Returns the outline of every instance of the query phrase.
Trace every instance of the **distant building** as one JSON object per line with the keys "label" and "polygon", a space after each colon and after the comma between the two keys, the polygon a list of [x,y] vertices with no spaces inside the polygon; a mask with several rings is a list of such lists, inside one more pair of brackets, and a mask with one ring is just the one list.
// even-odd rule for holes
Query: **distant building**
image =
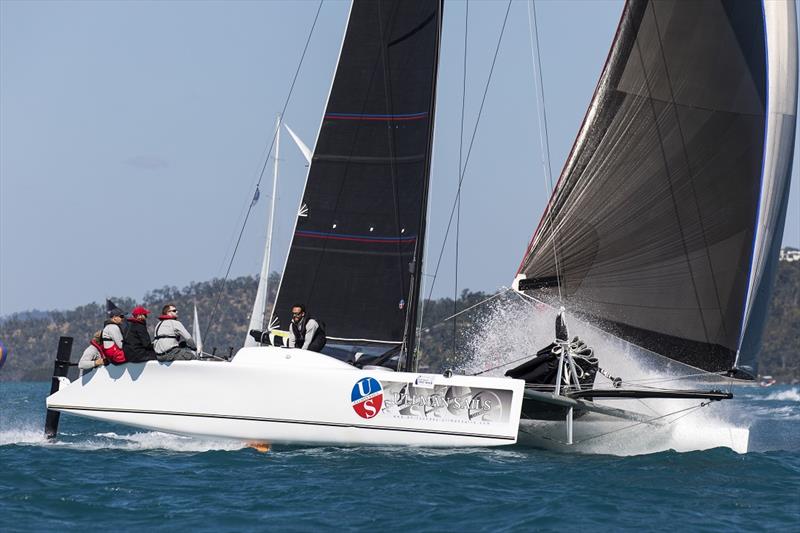
{"label": "distant building", "polygon": [[789,262],[800,261],[800,250],[792,248],[783,248],[780,252],[779,260],[782,261]]}

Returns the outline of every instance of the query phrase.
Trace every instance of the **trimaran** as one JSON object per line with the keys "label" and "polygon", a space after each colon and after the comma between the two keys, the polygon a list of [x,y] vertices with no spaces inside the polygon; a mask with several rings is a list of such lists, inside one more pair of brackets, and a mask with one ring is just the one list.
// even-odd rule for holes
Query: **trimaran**
{"label": "trimaran", "polygon": [[[656,390],[625,385],[601,387],[585,379],[580,343],[571,341],[561,314],[553,346],[509,373],[520,378],[418,373],[415,356],[443,6],[441,0],[354,0],[327,104],[311,159],[306,185],[270,325],[275,332],[287,329],[291,305],[302,301],[327,323],[328,354],[268,345],[245,346],[229,361],[197,360],[101,367],[72,381],[65,377],[72,339],[60,339],[53,393],[46,399],[51,416],[63,412],[155,430],[263,443],[359,445],[486,446],[513,444],[523,432],[569,445],[586,419],[601,418],[648,425],[660,417],[610,405],[612,398],[725,399],[731,394],[705,390]],[[796,122],[797,44],[795,3],[782,1],[730,2],[719,0],[628,0],[593,99],[545,212],[524,255],[513,287],[521,295],[567,308],[571,314],[629,343],[700,372],[752,379],[784,225]],[[528,372],[547,358],[555,376],[541,382],[541,372]]]}

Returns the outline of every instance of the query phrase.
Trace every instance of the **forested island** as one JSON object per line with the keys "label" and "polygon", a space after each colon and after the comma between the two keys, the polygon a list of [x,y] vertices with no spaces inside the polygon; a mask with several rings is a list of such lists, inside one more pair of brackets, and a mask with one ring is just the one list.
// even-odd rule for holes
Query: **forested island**
{"label": "forested island", "polygon": [[[46,380],[51,376],[59,336],[74,336],[73,360],[77,359],[94,331],[101,328],[105,313],[104,303],[90,303],[67,311],[27,311],[0,318],[0,339],[7,353],[5,364],[0,369],[0,381],[23,381]],[[120,308],[128,311],[136,305],[143,304],[157,316],[162,306],[169,301],[175,303],[181,311],[181,319],[187,327],[191,327],[193,305],[200,309],[200,322],[206,352],[216,348],[217,353],[226,355],[241,346],[245,338],[249,315],[257,283],[255,278],[247,276],[225,281],[215,280],[191,284],[183,288],[166,287],[148,292],[140,301],[125,297],[111,297]],[[800,383],[800,261],[781,261],[768,318],[759,365],[760,375],[771,375],[781,383]],[[459,364],[453,357],[459,350],[458,343],[469,336],[487,308],[483,306],[472,307],[490,297],[487,293],[464,290],[455,303],[451,297],[425,301],[420,348],[424,367],[436,371]],[[278,275],[273,273],[271,301],[277,286]],[[464,310],[457,321],[445,320],[456,312]],[[151,328],[156,319],[150,318]]]}

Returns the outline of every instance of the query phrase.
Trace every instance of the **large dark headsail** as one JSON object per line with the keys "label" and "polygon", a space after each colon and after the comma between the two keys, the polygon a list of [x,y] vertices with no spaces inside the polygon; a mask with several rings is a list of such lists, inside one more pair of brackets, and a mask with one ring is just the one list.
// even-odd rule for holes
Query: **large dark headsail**
{"label": "large dark headsail", "polygon": [[416,292],[409,266],[422,250],[434,119],[434,106],[442,8],[440,0],[409,1],[395,0],[354,0],[337,69],[315,149],[293,239],[275,306],[279,330],[288,328],[290,307],[297,302],[306,304],[310,314],[326,323],[328,338],[354,344],[364,343],[401,344],[408,312],[416,303]]}
{"label": "large dark headsail", "polygon": [[617,35],[583,125],[547,209],[520,266],[519,288],[553,298],[560,286],[562,300],[614,334],[657,353],[708,371],[727,371],[735,365],[745,336],[760,338],[757,297],[771,290],[771,258],[781,240],[793,147],[797,86],[797,42],[794,2],[729,2],[721,0],[628,0]]}

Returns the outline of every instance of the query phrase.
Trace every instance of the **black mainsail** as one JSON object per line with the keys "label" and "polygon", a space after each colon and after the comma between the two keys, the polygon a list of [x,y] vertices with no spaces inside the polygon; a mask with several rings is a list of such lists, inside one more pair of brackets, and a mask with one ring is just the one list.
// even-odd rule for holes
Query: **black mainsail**
{"label": "black mainsail", "polygon": [[721,0],[628,0],[613,45],[583,125],[543,217],[519,268],[519,288],[546,298],[557,298],[614,335],[670,358],[707,371],[724,371],[752,364],[760,339],[765,295],[769,293],[786,210],[796,115],[797,81],[797,40],[794,2],[729,2]]}
{"label": "black mainsail", "polygon": [[418,264],[423,244],[434,118],[434,106],[442,8],[441,0],[408,1],[396,0],[354,0],[337,68],[314,152],[288,258],[284,270],[271,323],[280,330],[289,327],[291,305],[305,303],[311,315],[325,322],[329,340],[352,344],[400,345],[404,339],[407,320],[414,323],[419,287],[412,274],[411,265]]}

